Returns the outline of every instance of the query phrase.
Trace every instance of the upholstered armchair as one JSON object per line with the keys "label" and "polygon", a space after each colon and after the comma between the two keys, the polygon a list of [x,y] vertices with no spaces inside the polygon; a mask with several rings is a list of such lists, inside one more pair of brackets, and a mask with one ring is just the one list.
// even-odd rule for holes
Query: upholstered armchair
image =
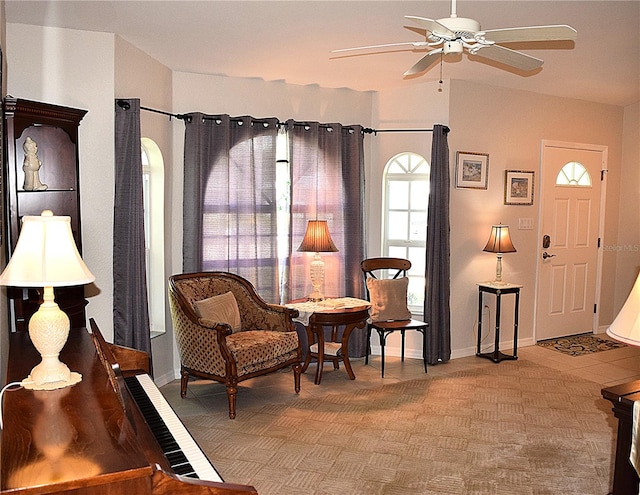
{"label": "upholstered armchair", "polygon": [[301,359],[301,348],[292,319],[297,316],[297,310],[267,303],[259,296],[250,282],[235,274],[223,272],[203,272],[174,275],[169,278],[169,299],[176,341],[181,361],[181,397],[185,397],[190,376],[218,381],[226,385],[230,420],[236,417],[236,405],[237,385],[241,381],[291,366],[293,371],[295,392],[300,391]]}

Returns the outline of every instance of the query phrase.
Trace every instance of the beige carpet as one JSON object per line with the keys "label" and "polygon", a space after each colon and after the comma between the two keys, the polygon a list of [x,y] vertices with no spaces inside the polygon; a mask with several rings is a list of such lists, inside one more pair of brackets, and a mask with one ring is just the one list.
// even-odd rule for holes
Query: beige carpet
{"label": "beige carpet", "polygon": [[456,373],[445,377],[430,377],[347,393],[326,394],[318,399],[304,398],[289,394],[286,403],[240,408],[237,419],[231,422],[222,414],[184,417],[183,421],[224,478],[230,482],[254,485],[261,495],[319,494],[407,494],[604,495],[610,490],[616,423],[611,414],[611,404],[601,398],[599,385],[523,360]]}

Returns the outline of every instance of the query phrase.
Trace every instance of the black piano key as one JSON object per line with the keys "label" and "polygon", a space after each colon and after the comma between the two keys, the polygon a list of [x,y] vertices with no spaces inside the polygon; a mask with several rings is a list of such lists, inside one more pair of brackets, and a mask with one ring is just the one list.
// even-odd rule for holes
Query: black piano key
{"label": "black piano key", "polygon": [[125,378],[125,382],[134,400],[138,406],[150,429],[156,439],[175,474],[192,478],[199,478],[197,474],[194,470],[160,415],[157,411],[138,380],[134,376]]}

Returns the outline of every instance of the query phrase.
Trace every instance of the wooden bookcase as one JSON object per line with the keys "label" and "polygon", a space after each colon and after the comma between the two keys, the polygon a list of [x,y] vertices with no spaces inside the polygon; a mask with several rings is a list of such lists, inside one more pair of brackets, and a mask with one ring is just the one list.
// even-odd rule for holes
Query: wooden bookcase
{"label": "wooden bookcase", "polygon": [[[56,215],[70,217],[72,230],[79,252],[82,253],[79,177],[78,138],[78,127],[87,111],[39,102],[7,97],[4,101],[4,117],[5,151],[3,175],[4,230],[6,255],[8,261],[16,245],[20,230],[22,217],[26,215],[40,215],[43,210],[51,210]],[[28,330],[28,321],[42,301],[42,289],[10,287],[7,291],[12,331]],[[71,320],[71,328],[86,327],[84,286],[55,288],[56,302]],[[23,166],[25,159],[24,142],[29,138],[37,144],[37,158],[42,162],[38,173],[40,182],[47,186],[36,190],[26,190],[30,188],[25,182],[25,173]]]}

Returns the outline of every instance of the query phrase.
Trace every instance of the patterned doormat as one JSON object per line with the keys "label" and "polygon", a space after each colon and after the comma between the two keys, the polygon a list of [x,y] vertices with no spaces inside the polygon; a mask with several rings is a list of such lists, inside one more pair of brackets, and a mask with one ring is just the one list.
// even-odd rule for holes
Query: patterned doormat
{"label": "patterned doormat", "polygon": [[576,335],[553,339],[550,339],[537,342],[537,345],[555,350],[573,356],[580,356],[627,346],[624,343],[599,337],[592,334],[579,334]]}

